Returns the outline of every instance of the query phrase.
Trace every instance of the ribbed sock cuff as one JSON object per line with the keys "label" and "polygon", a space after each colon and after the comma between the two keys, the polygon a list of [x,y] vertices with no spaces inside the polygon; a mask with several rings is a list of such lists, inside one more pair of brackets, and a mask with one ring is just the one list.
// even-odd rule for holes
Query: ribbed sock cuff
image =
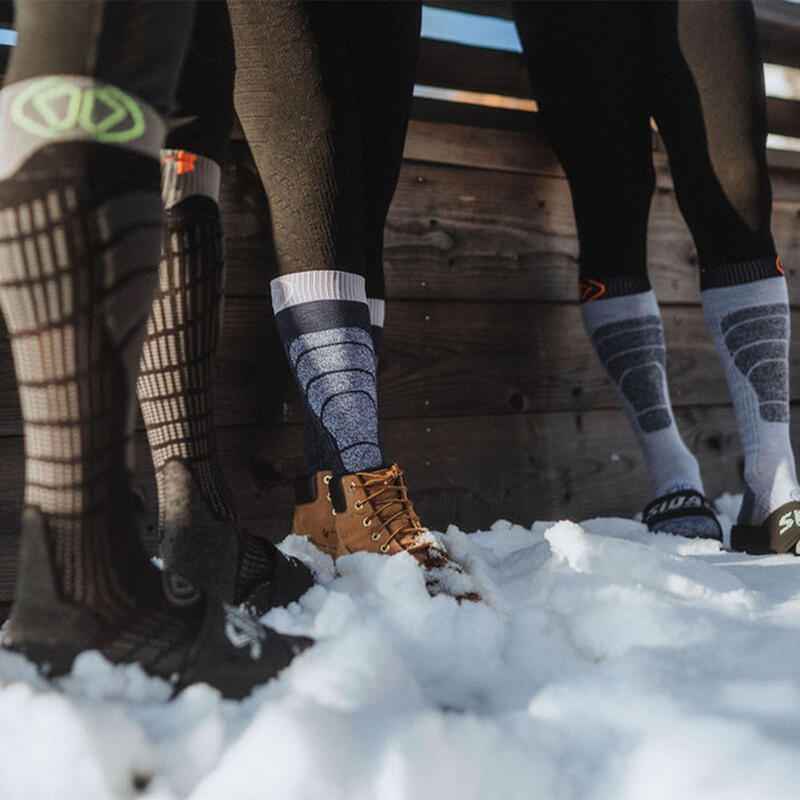
{"label": "ribbed sock cuff", "polygon": [[367,297],[367,304],[369,309],[370,321],[371,326],[383,328],[384,326],[385,314],[385,300],[378,298],[373,298]]}
{"label": "ribbed sock cuff", "polygon": [[323,300],[338,300],[367,303],[364,278],[358,274],[335,270],[311,270],[302,272],[293,273],[273,279],[270,284],[273,312],[277,314],[284,309],[306,303]]}
{"label": "ribbed sock cuff", "polygon": [[184,150],[162,149],[160,153],[161,165],[161,193],[165,209],[169,209],[191,196],[202,196],[218,202],[221,171],[219,165],[211,159]]}
{"label": "ribbed sock cuff", "polygon": [[51,144],[71,142],[85,142],[117,146],[157,158],[165,135],[165,124],[158,112],[142,100],[112,85],[86,76],[52,75],[18,81],[3,88],[0,94],[0,180],[12,174],[37,151]]}
{"label": "ribbed sock cuff", "polygon": [[778,256],[771,255],[762,258],[708,267],[701,267],[700,274],[700,286],[702,290],[733,286],[750,283],[768,278],[774,278],[785,274]]}
{"label": "ribbed sock cuff", "polygon": [[647,273],[636,273],[630,275],[606,277],[601,279],[597,278],[581,277],[579,281],[579,302],[588,303],[602,299],[606,299],[645,292],[652,288]]}

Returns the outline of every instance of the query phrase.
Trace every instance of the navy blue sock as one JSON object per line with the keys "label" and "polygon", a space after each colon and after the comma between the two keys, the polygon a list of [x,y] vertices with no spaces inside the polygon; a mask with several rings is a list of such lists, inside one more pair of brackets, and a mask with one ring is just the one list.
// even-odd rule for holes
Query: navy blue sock
{"label": "navy blue sock", "polygon": [[379,442],[377,419],[376,363],[363,278],[352,273],[328,270],[294,273],[275,279],[271,286],[276,323],[292,369],[301,391],[306,417],[305,422],[312,433],[308,437],[309,449],[305,451],[306,469],[330,469],[339,475],[379,468],[384,462]]}

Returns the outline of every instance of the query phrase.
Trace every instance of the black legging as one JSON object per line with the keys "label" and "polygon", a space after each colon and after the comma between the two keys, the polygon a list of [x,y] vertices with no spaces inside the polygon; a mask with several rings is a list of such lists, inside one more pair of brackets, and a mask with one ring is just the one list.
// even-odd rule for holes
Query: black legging
{"label": "black legging", "polygon": [[236,108],[269,198],[279,269],[284,273],[314,269],[350,271],[365,276],[368,297],[384,297],[382,258],[384,222],[398,176],[411,101],[420,25],[419,2],[260,2],[233,0],[229,5],[236,44]]}
{"label": "black legging", "polygon": [[235,68],[233,36],[225,0],[203,0],[197,3],[194,28],[179,80],[174,107],[168,121],[169,126],[165,146],[172,149],[181,149],[209,158],[218,164],[222,163],[233,125],[234,117],[233,95]]}
{"label": "black legging", "polygon": [[654,186],[649,118],[654,117],[667,148],[678,202],[694,238],[704,282],[719,266],[776,258],[770,228],[771,193],[765,157],[766,117],[762,67],[753,10],[749,2],[672,0],[667,2],[515,2],[513,8],[544,128],[566,172],[571,189],[580,245],[581,279],[617,280],[631,292],[631,282],[647,289],[646,266],[647,219]]}
{"label": "black legging", "polygon": [[[161,112],[167,112],[172,104],[179,72],[189,40],[195,9],[194,0],[140,0],[136,2],[110,2],[102,0],[25,0],[14,5],[15,25],[20,34],[20,44],[13,49],[5,79],[7,84],[42,75],[81,75],[93,77],[135,94]],[[28,42],[37,43],[29,47]]]}

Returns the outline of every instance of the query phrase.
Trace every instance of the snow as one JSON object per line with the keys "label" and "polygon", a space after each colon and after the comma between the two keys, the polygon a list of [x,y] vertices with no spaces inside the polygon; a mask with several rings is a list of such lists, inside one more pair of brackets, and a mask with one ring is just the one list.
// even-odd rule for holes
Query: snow
{"label": "snow", "polygon": [[[169,686],[134,667],[112,667],[96,653],[85,653],[56,688],[42,680],[22,657],[0,652],[0,799],[125,798],[216,800],[256,798],[386,798],[481,798],[649,798],[796,798],[795,772],[800,752],[800,679],[793,673],[800,660],[800,560],[790,556],[751,557],[723,551],[717,543],[649,533],[639,522],[619,518],[583,521],[536,522],[530,529],[500,520],[488,531],[467,535],[453,528],[441,535],[450,552],[466,566],[488,602],[458,604],[448,596],[428,597],[420,570],[411,556],[352,555],[334,564],[303,540],[292,536],[281,547],[312,564],[321,583],[288,609],[275,609],[264,619],[282,631],[312,635],[317,643],[275,680],[240,703],[225,701],[210,687],[198,684],[168,703]],[[727,530],[740,498],[724,496],[717,503]]]}

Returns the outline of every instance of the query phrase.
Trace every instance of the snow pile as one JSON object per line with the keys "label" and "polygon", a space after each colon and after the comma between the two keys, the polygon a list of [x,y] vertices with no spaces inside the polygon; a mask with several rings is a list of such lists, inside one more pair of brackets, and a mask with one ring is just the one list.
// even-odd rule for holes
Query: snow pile
{"label": "snow pile", "polygon": [[[420,572],[411,556],[383,557],[359,554],[342,559],[336,576],[331,561],[294,536],[283,547],[311,562],[322,581],[297,604],[270,612],[265,621],[281,630],[314,636],[318,642],[277,679],[240,703],[223,701],[208,686],[196,686],[166,704],[167,686],[132,667],[111,667],[95,654],[85,654],[56,693],[19,656],[0,654],[0,798],[195,798],[201,800],[260,798],[460,798],[760,798],[795,798],[800,742],[800,612],[800,560],[789,556],[751,557],[723,552],[716,543],[652,534],[631,520],[597,519],[582,523],[537,523],[530,529],[499,521],[488,532],[466,535],[452,528],[442,539],[477,581],[487,603],[459,605],[448,597],[429,598]],[[736,499],[726,497],[719,506],[731,513]]]}

